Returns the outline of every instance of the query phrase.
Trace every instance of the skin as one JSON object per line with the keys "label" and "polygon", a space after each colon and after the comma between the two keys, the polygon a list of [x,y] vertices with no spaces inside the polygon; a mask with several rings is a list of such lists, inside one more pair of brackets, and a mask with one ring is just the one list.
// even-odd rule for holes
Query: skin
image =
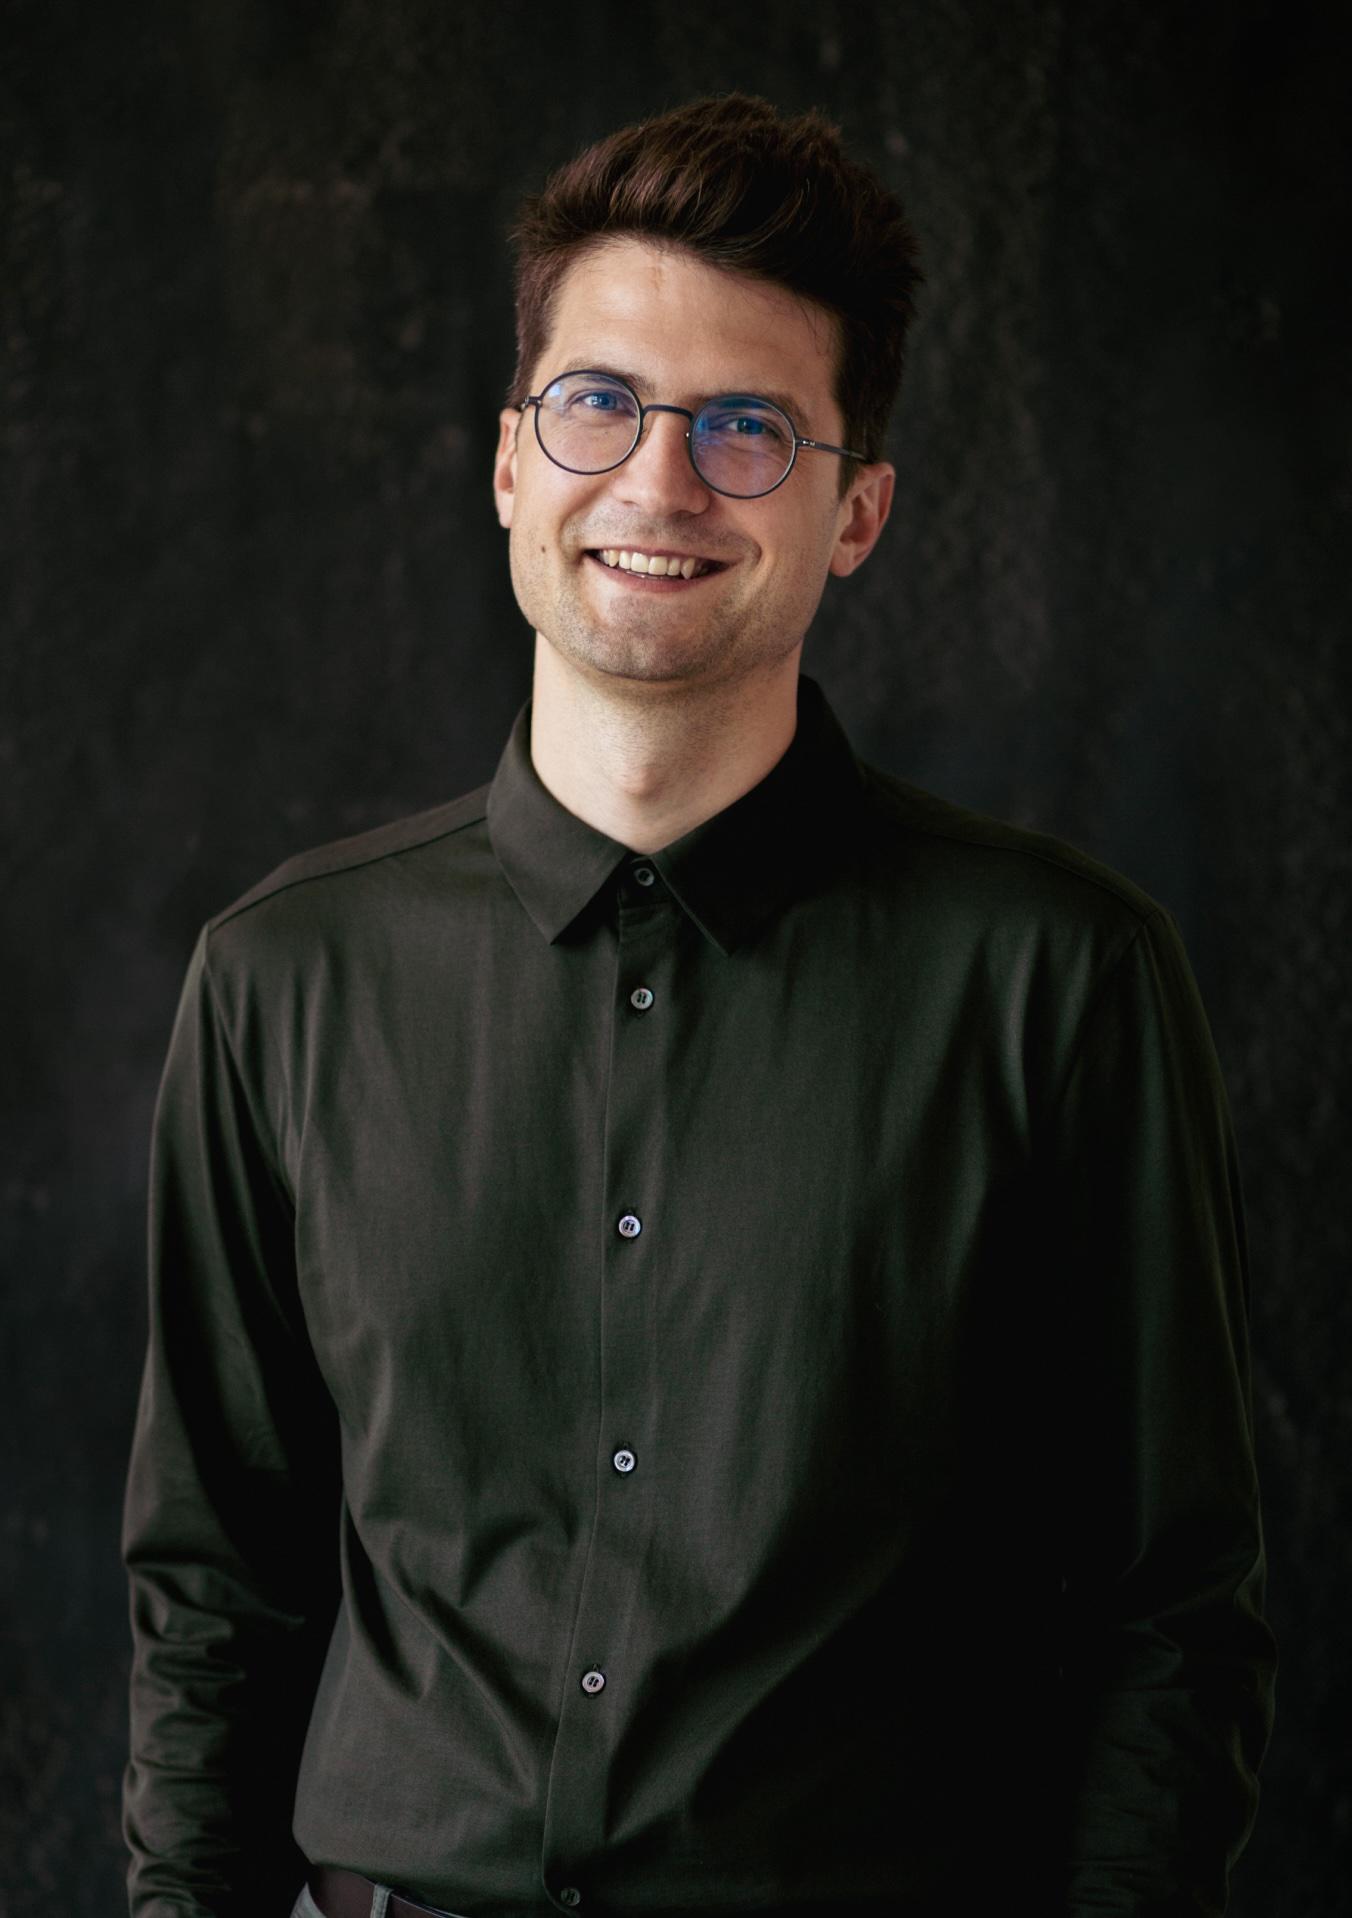
{"label": "skin", "polygon": [[[890,512],[895,470],[884,462],[863,467],[842,499],[836,456],[803,449],[785,485],[758,500],[732,500],[705,487],[689,462],[683,417],[651,414],[639,445],[623,466],[596,477],[570,474],[548,461],[535,438],[533,410],[503,409],[493,481],[499,521],[508,530],[511,573],[518,604],[536,633],[531,756],[543,784],[571,811],[635,851],[654,852],[733,802],[762,779],[788,747],[796,722],[796,688],[803,642],[829,575],[848,576],[870,553]],[[683,251],[624,237],[599,244],[572,264],[560,288],[550,341],[530,375],[532,393],[565,367],[599,366],[624,373],[643,398],[695,408],[707,397],[726,392],[785,393],[799,434],[843,445],[844,425],[833,392],[838,333],[832,316],[779,287],[715,268]],[[715,558],[723,570],[683,587],[644,585],[588,556],[590,549],[623,548]]]}

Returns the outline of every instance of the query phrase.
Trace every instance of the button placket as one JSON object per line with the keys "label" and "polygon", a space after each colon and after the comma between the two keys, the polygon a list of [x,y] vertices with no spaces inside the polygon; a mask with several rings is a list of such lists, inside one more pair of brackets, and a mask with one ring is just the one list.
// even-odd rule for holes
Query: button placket
{"label": "button placket", "polygon": [[594,1516],[573,1633],[550,1778],[542,1867],[546,1884],[586,1885],[584,1860],[604,1846],[609,1768],[627,1730],[632,1678],[626,1659],[643,1638],[634,1628],[641,1608],[642,1571],[655,1518],[651,1503],[660,1474],[637,1468],[648,1452],[659,1389],[652,1327],[661,1275],[664,1200],[662,1154],[654,1149],[666,1123],[663,1088],[669,1032],[651,1007],[669,1003],[684,914],[653,868],[647,886],[629,865],[622,869],[614,896],[616,947],[611,999],[609,1073],[606,1085],[598,1343],[599,1386]]}

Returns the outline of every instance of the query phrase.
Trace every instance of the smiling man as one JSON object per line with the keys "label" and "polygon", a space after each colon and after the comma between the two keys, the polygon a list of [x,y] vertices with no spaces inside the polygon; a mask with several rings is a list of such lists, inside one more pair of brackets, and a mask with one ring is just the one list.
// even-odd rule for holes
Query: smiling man
{"label": "smiling man", "polygon": [[[572,811],[633,849],[656,850],[735,801],[780,759],[796,729],[799,653],[829,573],[848,574],[869,554],[888,512],[894,472],[882,461],[857,471],[842,495],[839,320],[780,286],[714,264],[683,246],[623,232],[603,237],[572,261],[552,298],[546,364],[522,370],[545,375],[543,391],[504,411],[495,483],[500,520],[510,528],[513,588],[537,636],[531,751],[542,783]],[[898,233],[897,302],[914,277]],[[523,435],[523,412],[534,410],[534,430]]]}
{"label": "smiling man", "polygon": [[918,274],[902,209],[822,122],[734,94],[621,130],[556,173],[517,227],[518,361],[493,475],[518,603],[535,636],[534,681],[491,784],[442,808],[293,860],[208,924],[193,956],[159,1096],[152,1167],[151,1336],[126,1504],[135,1648],[126,1819],[137,1918],[623,1915],[1060,1913],[1215,1914],[1252,1820],[1273,1680],[1250,1420],[1244,1245],[1230,1119],[1205,1019],[1172,919],[1130,882],[1061,843],[964,811],[859,761],[799,657],[826,582],[865,561],[887,521],[894,474],[881,455]]}

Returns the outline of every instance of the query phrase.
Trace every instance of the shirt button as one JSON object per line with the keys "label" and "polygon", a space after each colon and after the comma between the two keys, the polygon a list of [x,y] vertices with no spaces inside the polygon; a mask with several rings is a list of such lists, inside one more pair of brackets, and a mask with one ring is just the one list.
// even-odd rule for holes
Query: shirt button
{"label": "shirt button", "polygon": [[633,867],[632,875],[637,884],[646,888],[651,886],[655,883],[657,875],[652,867],[641,864]]}
{"label": "shirt button", "polygon": [[636,1462],[635,1455],[629,1449],[619,1449],[613,1456],[613,1464],[616,1470],[622,1473],[629,1473],[634,1469]]}
{"label": "shirt button", "polygon": [[585,1673],[582,1677],[581,1682],[582,1689],[590,1695],[598,1694],[604,1687],[606,1682],[604,1674],[600,1670],[593,1668]]}
{"label": "shirt button", "polygon": [[630,1213],[621,1217],[618,1223],[618,1230],[620,1235],[628,1239],[636,1238],[642,1230],[642,1223],[634,1214]]}
{"label": "shirt button", "polygon": [[563,1886],[558,1893],[560,1902],[566,1906],[573,1907],[579,1906],[581,1902],[581,1894],[577,1887],[570,1886]]}
{"label": "shirt button", "polygon": [[654,1002],[654,993],[646,987],[638,987],[630,995],[630,1003],[637,1010],[641,1012],[650,1008]]}

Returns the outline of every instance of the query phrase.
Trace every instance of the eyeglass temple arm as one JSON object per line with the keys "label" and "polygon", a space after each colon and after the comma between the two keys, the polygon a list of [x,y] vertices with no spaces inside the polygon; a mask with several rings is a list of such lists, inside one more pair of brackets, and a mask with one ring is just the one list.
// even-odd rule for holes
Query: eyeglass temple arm
{"label": "eyeglass temple arm", "polygon": [[864,463],[867,463],[864,455],[846,448],[809,438],[799,437],[796,441],[796,445],[816,450],[822,450]]}

